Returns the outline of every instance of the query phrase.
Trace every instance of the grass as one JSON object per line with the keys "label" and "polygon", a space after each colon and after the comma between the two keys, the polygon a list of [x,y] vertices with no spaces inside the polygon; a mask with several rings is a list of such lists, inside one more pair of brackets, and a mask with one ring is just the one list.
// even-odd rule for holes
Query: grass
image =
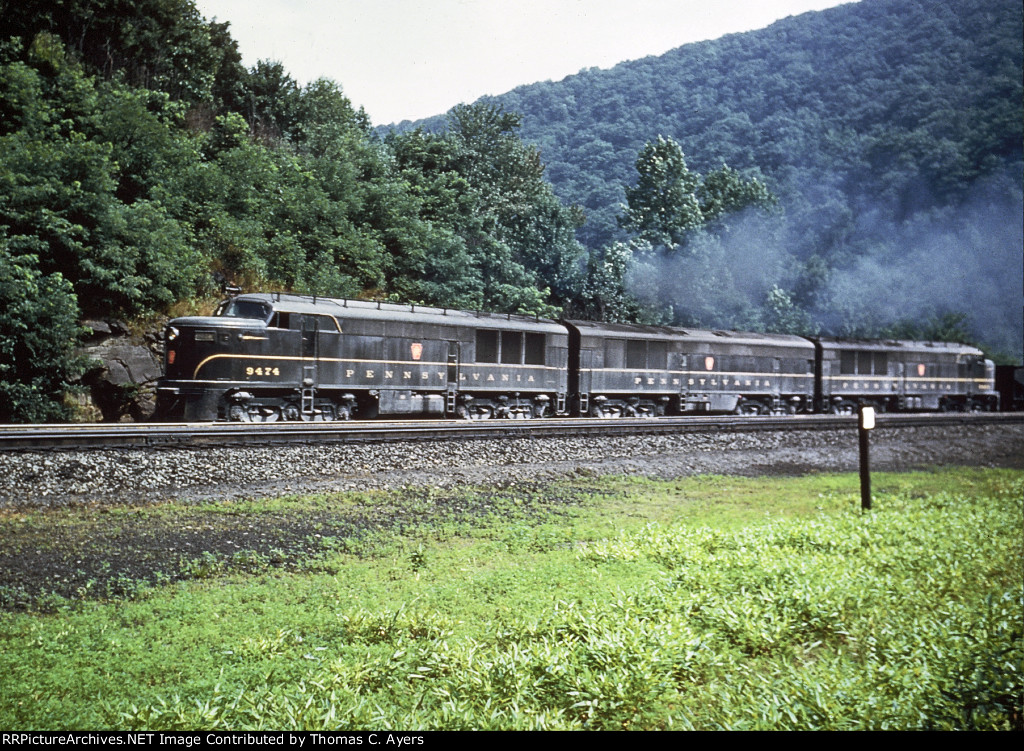
{"label": "grass", "polygon": [[[874,475],[875,512],[861,514],[856,475],[821,475],[782,479],[702,477],[666,481],[620,478],[484,489],[432,490],[285,498],[254,502],[9,514],[0,519],[0,584],[7,612],[0,614],[0,727],[21,729],[380,728],[433,729],[1022,729],[1022,472],[959,468],[926,473]],[[76,570],[86,571],[92,586],[64,587]],[[57,561],[35,577],[28,569],[42,560]]]}

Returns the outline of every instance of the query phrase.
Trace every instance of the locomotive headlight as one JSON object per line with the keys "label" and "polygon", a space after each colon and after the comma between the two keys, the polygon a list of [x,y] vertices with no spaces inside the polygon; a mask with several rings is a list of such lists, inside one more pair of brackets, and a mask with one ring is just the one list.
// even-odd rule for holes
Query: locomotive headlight
{"label": "locomotive headlight", "polygon": [[176,327],[169,326],[166,332],[166,337],[167,341],[173,341],[178,338],[179,334],[180,333]]}

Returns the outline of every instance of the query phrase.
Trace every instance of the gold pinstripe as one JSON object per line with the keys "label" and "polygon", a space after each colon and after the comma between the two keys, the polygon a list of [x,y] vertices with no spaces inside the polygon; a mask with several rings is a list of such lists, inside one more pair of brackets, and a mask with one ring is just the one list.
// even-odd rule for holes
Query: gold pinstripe
{"label": "gold pinstripe", "polygon": [[580,373],[628,373],[632,374],[657,375],[665,374],[669,375],[743,378],[785,377],[800,378],[814,378],[813,373],[774,372],[770,373],[762,372],[718,371],[686,371],[664,370],[627,369],[601,368],[580,369]]}
{"label": "gold pinstripe", "polygon": [[[450,363],[438,361],[394,361],[348,358],[303,357],[287,356],[215,354],[206,358],[197,365],[194,371],[192,380],[198,380],[197,376],[201,369],[211,361],[219,359],[260,360],[273,362],[277,361],[366,364],[399,367],[420,366],[447,367]],[[509,369],[513,368],[558,371],[563,369],[553,366],[517,364],[469,363],[461,362],[459,368],[498,368]]]}

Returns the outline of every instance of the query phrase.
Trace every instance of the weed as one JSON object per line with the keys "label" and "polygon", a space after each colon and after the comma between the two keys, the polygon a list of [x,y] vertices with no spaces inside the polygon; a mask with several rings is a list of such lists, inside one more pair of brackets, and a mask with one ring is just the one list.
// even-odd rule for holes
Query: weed
{"label": "weed", "polygon": [[[25,728],[212,729],[318,728],[579,729],[1020,729],[1022,689],[1021,503],[1024,473],[981,470],[876,476],[876,511],[860,514],[854,475],[788,479],[698,478],[668,482],[581,478],[571,485],[452,490],[274,501],[272,512],[210,508],[218,523],[232,519],[223,539],[240,540],[236,528],[306,512],[315,518],[294,548],[261,531],[262,547],[192,549],[133,591],[134,577],[90,567],[79,551],[86,599],[70,608],[66,599],[6,583],[0,594],[11,610],[45,604],[45,612],[2,614],[0,725]],[[207,514],[194,511],[187,524],[220,529]],[[14,530],[23,542],[44,523],[35,519]],[[112,604],[101,599],[124,592],[135,598]]]}

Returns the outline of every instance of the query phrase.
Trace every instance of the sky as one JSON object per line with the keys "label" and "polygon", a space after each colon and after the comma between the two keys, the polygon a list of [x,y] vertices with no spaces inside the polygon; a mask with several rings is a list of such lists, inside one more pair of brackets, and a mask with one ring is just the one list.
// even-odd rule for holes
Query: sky
{"label": "sky", "polygon": [[205,18],[227,23],[248,68],[260,60],[277,60],[301,86],[320,77],[334,80],[356,107],[364,107],[373,125],[384,125],[442,114],[457,104],[472,102],[485,95],[498,95],[524,84],[560,79],[588,68],[609,68],[620,62],[660,54],[684,44],[764,27],[781,18],[842,4],[841,0],[194,0]]}

